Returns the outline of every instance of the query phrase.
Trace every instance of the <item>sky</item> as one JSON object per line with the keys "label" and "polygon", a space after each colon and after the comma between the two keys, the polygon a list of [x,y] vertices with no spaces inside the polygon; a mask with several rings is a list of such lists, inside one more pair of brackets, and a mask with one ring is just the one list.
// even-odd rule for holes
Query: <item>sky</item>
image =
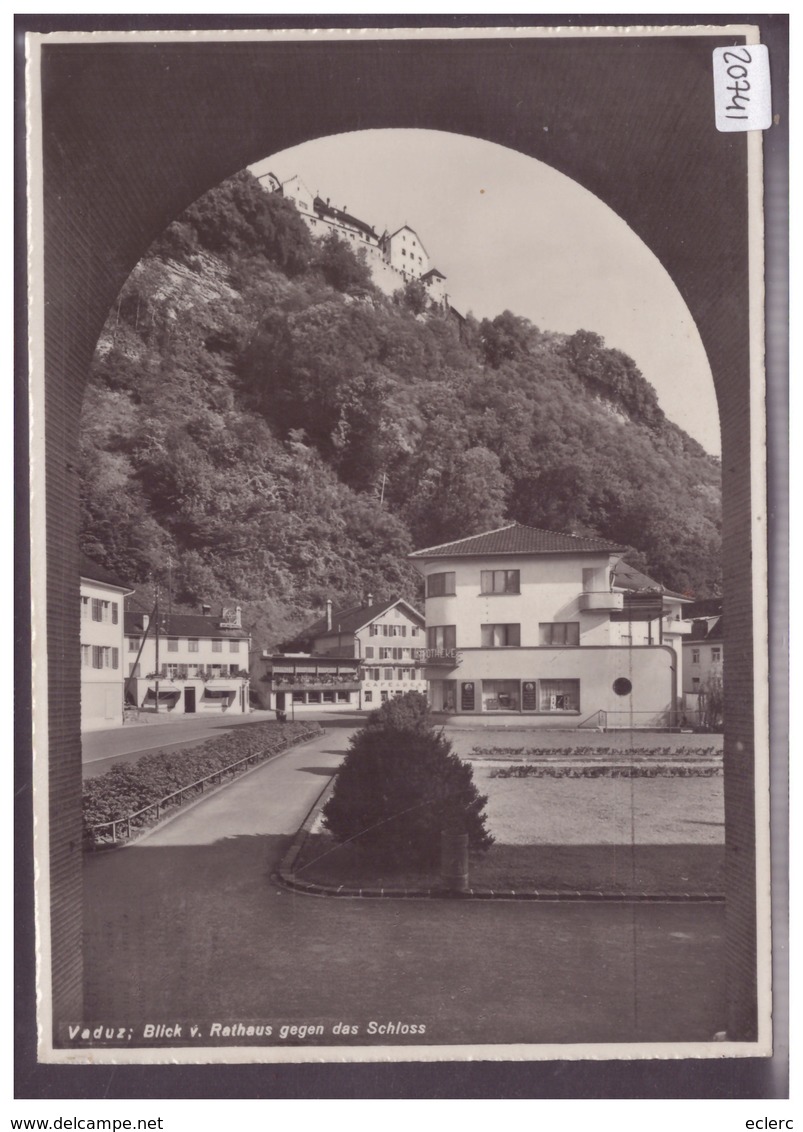
{"label": "sky", "polygon": [[711,372],[697,328],[679,292],[658,259],[620,217],[585,188],[545,164],[494,143],[465,136],[425,130],[371,130],[324,137],[271,156],[250,167],[255,174],[273,172],[284,182],[298,172],[309,189],[372,225],[378,233],[408,224],[418,232],[433,265],[445,273],[452,304],[463,313],[492,318],[507,308],[545,330],[571,333],[580,328],[598,333],[608,345],[629,354],[656,391],[664,412],[713,454],[720,453],[719,420]]}

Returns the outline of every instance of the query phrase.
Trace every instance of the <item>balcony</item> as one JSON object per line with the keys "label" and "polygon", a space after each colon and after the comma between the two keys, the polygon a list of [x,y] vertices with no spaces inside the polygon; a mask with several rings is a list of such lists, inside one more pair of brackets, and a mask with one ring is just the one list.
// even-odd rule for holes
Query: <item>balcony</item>
{"label": "balcony", "polygon": [[580,594],[579,601],[579,608],[581,612],[607,612],[622,611],[624,603],[624,593],[616,593],[609,591],[588,591]]}
{"label": "balcony", "polygon": [[685,621],[680,619],[670,618],[666,618],[663,622],[663,632],[678,636],[687,636],[691,634],[692,630],[692,625],[691,621]]}
{"label": "balcony", "polygon": [[462,655],[459,649],[416,648],[412,650],[413,660],[417,665],[428,668],[437,667],[452,669],[459,666],[462,659]]}

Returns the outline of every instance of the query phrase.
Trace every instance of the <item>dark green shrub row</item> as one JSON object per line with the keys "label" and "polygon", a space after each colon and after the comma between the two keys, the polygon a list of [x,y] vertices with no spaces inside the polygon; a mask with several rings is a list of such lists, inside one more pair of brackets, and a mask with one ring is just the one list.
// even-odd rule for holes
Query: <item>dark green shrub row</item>
{"label": "dark green shrub row", "polygon": [[722,766],[690,766],[666,764],[656,765],[590,765],[578,766],[530,764],[493,768],[490,773],[490,777],[501,778],[601,778],[655,778],[678,777],[710,777],[722,774]]}
{"label": "dark green shrub row", "polygon": [[[196,746],[176,751],[166,751],[145,755],[136,762],[117,765],[103,775],[83,781],[83,813],[85,833],[90,836],[91,826],[126,817],[180,789],[251,756],[275,754],[294,744],[320,732],[320,724],[310,722],[281,724],[274,722],[240,726],[225,735],[216,736]],[[146,815],[135,824],[144,825],[153,821],[152,816]]]}
{"label": "dark green shrub row", "polygon": [[610,759],[621,762],[625,758],[644,759],[650,761],[663,760],[696,761],[702,759],[721,757],[722,750],[711,745],[703,748],[691,747],[630,748],[626,750],[619,748],[588,746],[570,746],[559,748],[488,747],[474,746],[471,752],[471,758],[518,758],[543,760],[556,758],[578,760],[586,758],[596,761]]}

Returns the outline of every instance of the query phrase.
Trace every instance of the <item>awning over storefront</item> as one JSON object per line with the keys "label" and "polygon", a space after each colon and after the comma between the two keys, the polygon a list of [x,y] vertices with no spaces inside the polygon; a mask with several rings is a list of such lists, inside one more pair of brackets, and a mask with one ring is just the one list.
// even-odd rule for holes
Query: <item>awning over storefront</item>
{"label": "awning over storefront", "polygon": [[207,690],[211,690],[218,691],[236,693],[242,686],[242,681],[237,679],[213,678],[207,681],[205,686]]}

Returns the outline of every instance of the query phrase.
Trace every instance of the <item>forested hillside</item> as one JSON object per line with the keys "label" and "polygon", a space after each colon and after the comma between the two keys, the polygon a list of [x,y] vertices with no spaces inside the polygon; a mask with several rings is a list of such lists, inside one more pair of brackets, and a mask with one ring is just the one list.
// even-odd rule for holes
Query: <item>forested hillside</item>
{"label": "forested hillside", "polygon": [[427,310],[418,283],[388,300],[373,287],[367,266],[335,237],[315,244],[289,202],[264,192],[251,175],[243,172],[203,197],[163,234],[130,277],[103,329],[86,394],[82,430],[83,550],[145,591],[170,580],[174,606],[238,599],[262,644],[274,644],[319,611],[323,602],[398,595],[419,601],[418,578],[405,559],[410,550],[497,526],[507,519],[561,531],[598,534],[634,547],[629,560],[675,590],[703,597],[720,592],[720,472],[718,462],[662,414],[653,390],[630,359],[587,330],[568,336],[552,333],[506,311],[481,323]]}

